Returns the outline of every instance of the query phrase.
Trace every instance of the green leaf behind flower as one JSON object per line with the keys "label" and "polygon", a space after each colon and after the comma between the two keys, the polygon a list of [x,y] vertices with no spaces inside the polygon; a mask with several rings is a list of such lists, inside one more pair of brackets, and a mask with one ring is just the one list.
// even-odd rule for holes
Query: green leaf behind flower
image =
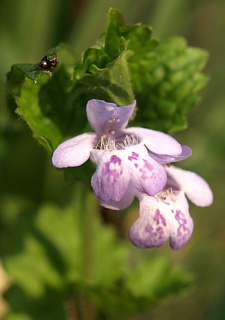
{"label": "green leaf behind flower", "polygon": [[[190,112],[199,100],[198,91],[204,87],[208,81],[208,77],[201,73],[201,71],[207,61],[208,55],[206,51],[200,49],[188,47],[186,42],[183,38],[177,37],[173,37],[160,44],[156,49],[156,53],[159,58],[159,63],[155,66],[151,72],[151,80],[148,82],[149,86],[149,91],[143,92],[137,97],[137,101],[140,101],[140,112],[137,115],[136,121],[141,125],[148,126],[152,128],[168,132],[182,130],[187,128],[187,123],[186,114]],[[141,108],[144,103],[147,103],[148,108]]]}
{"label": "green leaf behind flower", "polygon": [[[14,211],[10,202],[4,202],[0,221],[3,228],[1,238],[3,257],[6,249],[7,254],[4,258],[4,266],[11,279],[10,287],[4,296],[10,304],[11,310],[6,319],[32,319],[61,320],[68,319],[68,306],[74,303],[77,309],[91,301],[98,315],[102,314],[108,319],[116,319],[147,310],[171,295],[180,293],[191,284],[192,279],[189,273],[182,269],[177,269],[165,258],[143,255],[128,242],[118,238],[113,228],[103,225],[97,215],[97,201],[90,192],[84,193],[82,185],[76,184],[76,191],[73,202],[62,208],[55,204],[45,203],[34,212],[31,205],[15,198]],[[26,317],[22,318],[24,310],[26,310]]]}
{"label": "green leaf behind flower", "polygon": [[[89,48],[78,58],[68,46],[61,45],[51,50],[58,54],[59,66],[53,73],[52,77],[47,77],[41,70],[37,70],[37,65],[22,67],[14,66],[8,76],[8,86],[9,92],[17,104],[17,112],[27,123],[31,129],[35,138],[41,142],[48,151],[52,152],[58,143],[70,136],[82,133],[90,129],[87,122],[86,113],[86,104],[89,99],[95,98],[113,102],[120,106],[131,103],[135,98],[137,102],[137,108],[133,118],[133,125],[156,129],[167,132],[186,129],[187,125],[186,115],[190,112],[199,100],[198,92],[206,83],[208,79],[201,71],[207,60],[207,53],[200,49],[189,47],[184,39],[179,37],[173,37],[162,42],[152,37],[152,31],[151,27],[139,24],[127,25],[119,12],[114,9],[110,9],[107,20],[105,30],[93,46]],[[29,79],[36,80],[36,84]]]}

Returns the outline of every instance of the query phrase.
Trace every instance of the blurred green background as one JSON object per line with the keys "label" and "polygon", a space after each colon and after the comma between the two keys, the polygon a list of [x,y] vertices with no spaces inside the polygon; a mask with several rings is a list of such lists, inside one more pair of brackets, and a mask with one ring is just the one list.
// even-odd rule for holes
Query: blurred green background
{"label": "blurred green background", "polygon": [[[183,144],[189,145],[193,151],[193,156],[180,165],[185,168],[195,171],[208,181],[214,192],[214,203],[211,207],[202,209],[191,205],[191,214],[195,223],[194,233],[188,245],[180,251],[171,251],[167,245],[154,254],[169,256],[175,263],[182,265],[189,269],[195,276],[195,284],[191,291],[175,299],[168,300],[150,312],[148,316],[129,318],[136,319],[168,320],[173,318],[192,319],[225,319],[225,221],[224,217],[225,201],[225,188],[224,184],[225,170],[224,162],[225,152],[225,35],[225,2],[221,0],[135,0],[36,0],[1,0],[0,7],[0,130],[0,189],[1,209],[10,206],[21,196],[37,205],[44,200],[58,201],[64,187],[62,176],[52,168],[50,158],[32,137],[31,133],[24,123],[8,112],[6,105],[5,75],[13,63],[38,63],[49,49],[62,42],[68,42],[78,54],[92,44],[103,31],[109,6],[118,9],[124,16],[127,23],[138,23],[147,24],[153,26],[153,35],[162,39],[172,35],[179,35],[187,38],[189,45],[203,48],[209,52],[210,56],[205,72],[210,76],[210,81],[201,94],[203,99],[189,116],[189,130],[173,135]],[[131,222],[131,217],[125,217],[124,222],[125,233]]]}

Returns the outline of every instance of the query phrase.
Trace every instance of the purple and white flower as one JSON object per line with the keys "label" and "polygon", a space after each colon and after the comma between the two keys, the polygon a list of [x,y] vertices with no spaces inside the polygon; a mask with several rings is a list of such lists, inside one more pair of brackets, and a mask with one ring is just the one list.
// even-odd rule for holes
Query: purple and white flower
{"label": "purple and white flower", "polygon": [[168,180],[164,189],[154,196],[150,196],[144,193],[138,193],[138,197],[140,202],[140,209],[139,216],[130,229],[129,234],[129,238],[134,245],[141,248],[161,247],[169,238],[171,248],[177,250],[183,247],[191,237],[193,229],[193,221],[189,213],[189,206],[185,194],[192,202],[198,206],[203,207],[211,205],[213,200],[213,195],[209,186],[205,180],[193,172],[184,170],[171,166],[166,169],[168,176]]}
{"label": "purple and white flower", "polygon": [[167,176],[164,164],[173,161],[179,161],[185,159],[191,155],[191,149],[185,146],[181,146],[175,139],[164,133],[153,130],[138,127],[126,128],[129,120],[134,110],[136,104],[135,100],[131,105],[121,107],[117,107],[114,103],[110,103],[100,100],[93,99],[88,101],[86,110],[89,123],[92,128],[95,132],[90,132],[82,134],[66,141],[59,145],[55,151],[52,158],[53,165],[59,168],[74,167],[79,166],[86,162],[89,158],[97,164],[97,168],[91,180],[92,187],[101,204],[116,209],[122,209],[129,206],[137,192],[152,196],[160,192],[165,186],[167,182]]}

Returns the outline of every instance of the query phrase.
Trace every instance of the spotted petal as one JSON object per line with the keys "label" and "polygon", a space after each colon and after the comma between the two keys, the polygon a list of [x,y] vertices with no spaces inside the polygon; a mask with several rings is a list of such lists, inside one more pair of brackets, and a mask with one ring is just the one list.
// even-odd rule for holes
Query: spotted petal
{"label": "spotted petal", "polygon": [[131,181],[128,187],[127,191],[121,199],[120,201],[109,201],[105,203],[105,202],[100,201],[100,205],[106,208],[114,210],[121,210],[125,209],[130,206],[134,199],[136,192],[136,191]]}
{"label": "spotted petal", "polygon": [[120,201],[123,197],[127,191],[130,179],[129,170],[124,159],[123,155],[124,150],[113,150],[109,151],[103,150],[93,150],[92,153],[93,160],[97,163],[97,167],[96,171],[92,177],[91,183],[93,190],[95,194],[101,202],[107,203],[110,201]]}
{"label": "spotted petal", "polygon": [[93,160],[97,163],[97,169],[92,178],[92,185],[95,195],[104,203],[108,203],[112,201],[121,201],[128,189],[128,185],[131,181],[134,187],[134,188],[140,192],[144,192],[150,195],[153,195],[161,191],[164,187],[167,181],[167,176],[164,167],[158,163],[148,155],[148,153],[144,145],[135,145],[135,146],[120,150],[113,150],[109,151],[103,150],[93,150],[92,153]]}
{"label": "spotted petal", "polygon": [[154,197],[152,197],[143,194],[140,200],[140,211],[138,219],[134,223],[131,227],[129,231],[129,238],[132,243],[136,246],[140,248],[146,248],[161,247],[166,242],[169,237],[169,229],[168,222],[165,217],[164,213],[162,214],[164,205],[158,200]]}
{"label": "spotted petal", "polygon": [[68,140],[60,144],[54,152],[53,154],[52,161],[53,165],[58,168],[74,167],[79,166],[88,160],[91,151],[96,143],[96,134],[92,133],[86,133],[73,138]]}
{"label": "spotted petal", "polygon": [[106,134],[105,129],[110,118],[118,119],[118,121],[113,122],[111,126],[110,125],[110,130],[114,131],[117,135],[124,128],[125,128],[134,109],[136,104],[136,100],[130,105],[122,107],[117,107],[117,105],[113,103],[108,103],[102,100],[93,99],[88,101],[87,106],[87,115],[89,123],[93,130],[101,137],[105,132]]}
{"label": "spotted petal", "polygon": [[130,170],[131,179],[134,185],[138,191],[147,193],[149,195],[153,195],[161,191],[164,187],[167,181],[167,177],[166,172],[163,166],[158,163],[152,158],[149,156],[145,146],[141,144],[129,148],[126,150],[127,164],[129,166]]}
{"label": "spotted petal", "polygon": [[162,247],[166,241],[170,238],[170,245],[172,249],[177,250],[183,247],[187,242],[191,236],[193,229],[193,222],[189,214],[187,200],[182,192],[179,192],[175,195],[165,197],[164,192],[154,197],[151,197],[144,194],[139,194],[140,204],[140,212],[139,216],[130,229],[129,236],[130,241],[136,246],[142,248]]}
{"label": "spotted petal", "polygon": [[189,240],[191,236],[193,231],[194,225],[193,221],[189,213],[189,206],[186,198],[184,194],[185,193],[181,191],[179,192],[175,192],[172,196],[172,201],[171,212],[173,216],[171,220],[171,216],[170,218],[170,245],[172,249],[177,250],[181,249],[188,241]]}

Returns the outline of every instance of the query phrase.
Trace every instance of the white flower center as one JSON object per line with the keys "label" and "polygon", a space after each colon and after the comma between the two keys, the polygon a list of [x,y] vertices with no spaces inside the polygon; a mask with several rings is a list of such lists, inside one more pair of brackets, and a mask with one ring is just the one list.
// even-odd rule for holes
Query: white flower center
{"label": "white flower center", "polygon": [[166,189],[165,189],[154,196],[156,199],[161,201],[165,203],[168,201],[171,202],[171,201],[174,202],[176,201],[176,197],[175,195],[177,191],[175,190],[171,187],[170,187]]}
{"label": "white flower center", "polygon": [[136,145],[139,143],[139,139],[136,136],[132,135],[127,135],[124,137],[120,139],[113,139],[104,135],[101,138],[101,139],[96,146],[96,149],[105,150],[122,150],[129,147]]}

